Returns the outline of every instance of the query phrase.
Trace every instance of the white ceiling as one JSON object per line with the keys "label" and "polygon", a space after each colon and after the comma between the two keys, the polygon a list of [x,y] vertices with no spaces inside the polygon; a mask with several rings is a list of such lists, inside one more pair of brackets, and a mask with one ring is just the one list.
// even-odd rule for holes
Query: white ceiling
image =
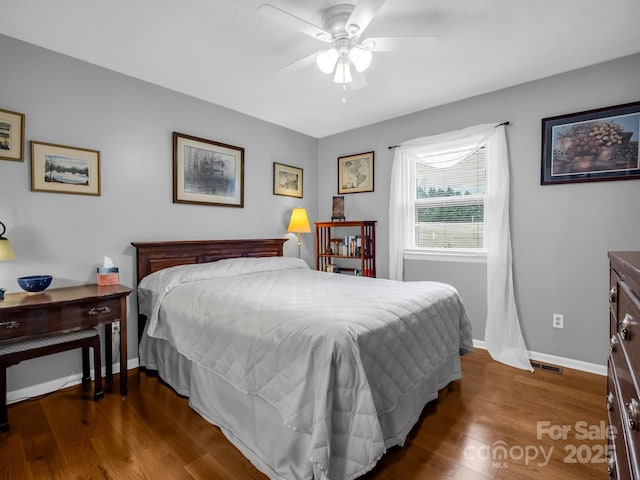
{"label": "white ceiling", "polygon": [[321,26],[323,10],[338,3],[357,3],[347,0],[0,0],[0,33],[296,130],[319,138],[449,102],[612,59],[640,52],[640,0],[386,0],[363,36],[435,34],[438,38],[425,48],[374,54],[373,62],[366,73],[367,87],[344,91],[313,64],[297,70],[276,73],[281,68],[328,46],[314,39],[257,14],[257,7],[268,2]]}

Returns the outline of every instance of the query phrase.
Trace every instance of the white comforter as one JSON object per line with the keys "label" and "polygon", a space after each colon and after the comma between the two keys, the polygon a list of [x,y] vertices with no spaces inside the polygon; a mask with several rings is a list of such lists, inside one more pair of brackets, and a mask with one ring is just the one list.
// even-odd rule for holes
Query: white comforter
{"label": "white comforter", "polygon": [[394,408],[401,399],[420,385],[430,372],[452,355],[463,354],[472,350],[471,327],[456,290],[449,285],[432,282],[403,282],[349,276],[313,271],[301,260],[283,257],[220,260],[213,263],[169,268],[147,276],[139,285],[140,312],[148,317],[147,334],[166,340],[183,355],[220,376],[243,392],[261,397],[275,407],[289,428],[309,433],[312,439],[309,457],[315,478],[346,479],[354,478],[371,469],[386,450],[377,416]]}

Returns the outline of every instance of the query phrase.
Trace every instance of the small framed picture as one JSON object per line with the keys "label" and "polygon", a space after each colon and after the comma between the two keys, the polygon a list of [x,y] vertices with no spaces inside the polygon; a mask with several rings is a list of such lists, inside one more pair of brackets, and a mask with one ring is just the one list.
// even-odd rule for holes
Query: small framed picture
{"label": "small framed picture", "polygon": [[280,195],[301,198],[303,197],[303,169],[274,162],[273,167],[273,193],[276,195]]}
{"label": "small framed picture", "polygon": [[100,177],[100,151],[89,149],[31,141],[31,191],[92,195],[100,196],[101,192]]}
{"label": "small framed picture", "polygon": [[338,157],[338,193],[342,194],[368,192],[374,192],[374,151],[354,155]]}
{"label": "small framed picture", "polygon": [[541,180],[542,185],[640,178],[640,153],[639,149],[640,123],[640,102],[632,103],[542,119],[542,157]]}
{"label": "small framed picture", "polygon": [[333,196],[332,203],[332,213],[331,220],[345,220],[344,200],[344,196]]}
{"label": "small framed picture", "polygon": [[24,123],[25,115],[20,113],[0,109],[0,159],[4,160],[23,161],[24,127]]}
{"label": "small framed picture", "polygon": [[244,208],[244,148],[217,142],[180,133],[173,132],[173,171],[174,181],[173,202],[193,204],[225,206]]}

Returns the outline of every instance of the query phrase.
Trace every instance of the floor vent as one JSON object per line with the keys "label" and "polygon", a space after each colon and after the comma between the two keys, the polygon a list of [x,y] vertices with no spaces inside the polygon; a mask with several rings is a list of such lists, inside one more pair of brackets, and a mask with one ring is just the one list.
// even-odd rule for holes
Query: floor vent
{"label": "floor vent", "polygon": [[545,364],[537,361],[531,360],[530,362],[533,368],[558,374],[562,374],[563,368],[555,365],[549,364]]}

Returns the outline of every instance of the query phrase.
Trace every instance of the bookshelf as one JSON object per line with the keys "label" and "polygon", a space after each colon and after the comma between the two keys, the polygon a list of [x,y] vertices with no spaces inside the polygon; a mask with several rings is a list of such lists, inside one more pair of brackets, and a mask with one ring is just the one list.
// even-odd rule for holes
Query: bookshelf
{"label": "bookshelf", "polygon": [[[358,273],[363,276],[376,277],[375,254],[376,250],[375,237],[375,228],[377,221],[362,221],[315,222],[316,232],[316,269],[323,271],[339,271],[339,273],[354,274]],[[339,260],[335,265],[334,260]]]}

